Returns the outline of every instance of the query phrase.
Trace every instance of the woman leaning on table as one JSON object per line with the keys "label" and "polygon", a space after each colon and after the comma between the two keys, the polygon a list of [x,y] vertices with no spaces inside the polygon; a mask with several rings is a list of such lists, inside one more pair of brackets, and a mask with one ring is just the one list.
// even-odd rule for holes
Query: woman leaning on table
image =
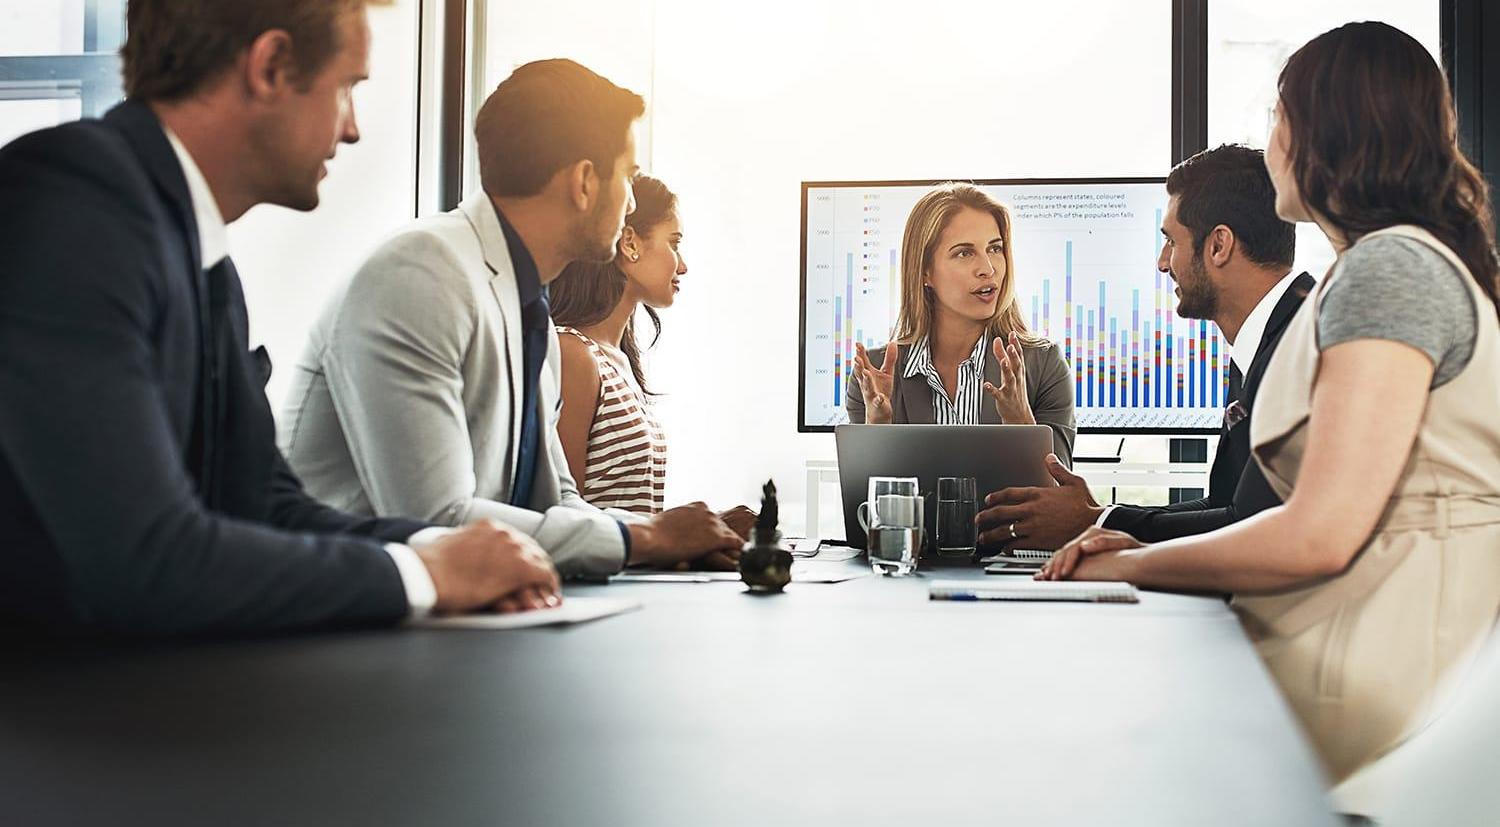
{"label": "woman leaning on table", "polygon": [[1053,430],[1054,454],[1068,467],[1076,434],[1071,373],[1056,344],[1029,333],[1019,309],[1015,288],[1010,217],[1006,208],[972,185],[949,182],[924,195],[913,208],[906,222],[901,251],[901,303],[892,342],[871,353],[858,344],[845,406],[853,423],[1044,424]]}
{"label": "woman leaning on table", "polygon": [[1427,51],[1408,35],[1381,23],[1353,23],[1321,35],[1292,55],[1280,75],[1279,96],[1266,161],[1277,191],[1277,211],[1287,220],[1316,222],[1338,251],[1339,259],[1291,324],[1262,382],[1251,427],[1253,454],[1285,504],[1218,532],[1147,546],[1118,533],[1093,528],[1061,550],[1039,577],[1116,580],[1163,588],[1233,592],[1237,612],[1337,782],[1402,742],[1434,713],[1434,690],[1445,676],[1458,676],[1492,628],[1500,606],[1500,343],[1491,208],[1483,180],[1456,144],[1456,118],[1443,75]]}

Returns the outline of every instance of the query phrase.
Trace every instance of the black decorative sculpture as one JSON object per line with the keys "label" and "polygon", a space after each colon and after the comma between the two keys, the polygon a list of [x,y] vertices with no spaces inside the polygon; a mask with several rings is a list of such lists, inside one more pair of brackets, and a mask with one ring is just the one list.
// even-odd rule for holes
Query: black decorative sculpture
{"label": "black decorative sculpture", "polygon": [[791,579],[792,554],[778,543],[781,536],[778,530],[779,509],[774,481],[769,480],[763,487],[763,497],[760,510],[753,528],[750,542],[746,544],[742,553],[739,566],[742,579],[753,592],[770,593],[780,592]]}

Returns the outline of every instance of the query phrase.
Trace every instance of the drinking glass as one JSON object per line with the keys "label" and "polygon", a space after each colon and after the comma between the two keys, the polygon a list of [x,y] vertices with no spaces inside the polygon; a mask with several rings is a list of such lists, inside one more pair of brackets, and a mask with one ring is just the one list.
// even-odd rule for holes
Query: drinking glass
{"label": "drinking glass", "polygon": [[915,572],[922,542],[923,502],[917,478],[870,477],[867,500],[860,504],[857,514],[860,525],[867,533],[867,548],[872,569],[879,574],[902,576]]}
{"label": "drinking glass", "polygon": [[971,556],[975,550],[977,542],[977,532],[975,521],[977,505],[975,477],[940,477],[937,483],[935,536],[937,552],[940,556]]}

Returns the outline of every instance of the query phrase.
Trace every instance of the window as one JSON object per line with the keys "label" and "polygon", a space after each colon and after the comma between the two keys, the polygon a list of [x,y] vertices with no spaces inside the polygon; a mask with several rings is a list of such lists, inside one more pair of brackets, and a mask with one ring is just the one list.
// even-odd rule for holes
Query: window
{"label": "window", "polygon": [[[615,83],[647,98],[648,110],[655,97],[653,93],[656,0],[621,0],[607,4],[594,0],[554,0],[550,4],[483,1],[477,8],[476,30],[482,34],[476,54],[479,62],[474,89],[470,89],[470,112],[465,124],[465,194],[478,190],[479,174],[471,126],[478,109],[490,92],[516,68],[531,61],[553,58],[571,58]],[[648,169],[651,155],[650,112],[637,133],[637,154],[642,167]]]}
{"label": "window", "polygon": [[389,6],[372,6],[368,12],[371,28],[370,79],[356,87],[354,97],[361,140],[353,146],[340,146],[320,187],[320,206],[310,214],[267,205],[256,207],[229,227],[230,247],[242,279],[249,311],[251,344],[265,344],[275,365],[266,393],[277,414],[310,331],[331,292],[347,279],[384,238],[414,218],[416,199],[417,118],[420,12],[418,0],[398,0]]}
{"label": "window", "polygon": [[51,0],[42,3],[25,0],[0,0],[0,146],[25,133],[83,117],[98,117],[122,99],[118,52],[124,38],[126,0]]}
{"label": "window", "polygon": [[[805,459],[833,458],[834,445],[826,436],[790,432],[797,391],[800,180],[1164,175],[1171,159],[1171,5],[1087,1],[1033,4],[874,0],[857,4],[774,0],[749,6],[685,0],[629,0],[621,4],[570,0],[545,7],[492,0],[484,6],[486,42],[475,49],[487,70],[476,103],[516,65],[542,57],[572,57],[647,98],[647,118],[640,128],[641,164],[680,194],[688,271],[677,303],[663,314],[663,334],[647,363],[673,453],[667,500],[704,499],[719,507],[753,499],[767,476],[776,478],[789,530],[799,528]],[[1153,267],[1155,251],[1144,248],[1140,266]],[[830,522],[838,509],[822,509]]]}
{"label": "window", "polygon": [[[1427,47],[1436,60],[1440,60],[1439,3],[1434,0],[1328,0],[1314,4],[1298,0],[1211,0],[1208,7],[1208,146],[1231,141],[1264,148],[1269,132],[1269,114],[1276,103],[1276,80],[1286,59],[1298,48],[1321,33],[1351,21],[1378,20],[1402,29]],[[1296,268],[1321,277],[1334,260],[1334,252],[1315,224],[1298,225]]]}

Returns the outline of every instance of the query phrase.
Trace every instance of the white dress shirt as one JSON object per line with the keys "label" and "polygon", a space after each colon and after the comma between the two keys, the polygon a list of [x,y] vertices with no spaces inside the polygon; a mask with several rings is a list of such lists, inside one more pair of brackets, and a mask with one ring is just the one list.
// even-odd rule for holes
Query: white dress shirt
{"label": "white dress shirt", "polygon": [[[182,168],[188,187],[199,238],[202,269],[206,271],[217,265],[228,256],[227,228],[216,200],[200,168],[177,136],[164,125],[163,130]],[[387,543],[384,547],[398,570],[410,608],[410,618],[420,618],[430,613],[436,601],[435,585],[423,562],[412,547],[429,544],[453,529],[433,527],[419,531],[408,539],[409,544]]]}
{"label": "white dress shirt", "polygon": [[[1239,368],[1242,375],[1248,371],[1259,349],[1271,313],[1299,274],[1294,270],[1289,272],[1265,294],[1247,316],[1230,347],[1230,359]],[[1112,504],[1106,507],[1094,525],[1103,528],[1110,513],[1116,506]]]}
{"label": "white dress shirt", "polygon": [[1240,369],[1242,374],[1247,373],[1257,353],[1271,315],[1275,307],[1298,276],[1297,271],[1290,271],[1266,293],[1247,316],[1230,348],[1231,361]]}
{"label": "white dress shirt", "polygon": [[938,424],[957,424],[968,425],[979,424],[979,412],[985,395],[982,391],[984,380],[983,371],[991,337],[987,331],[977,341],[969,357],[959,363],[957,372],[956,395],[951,401],[931,358],[930,340],[925,337],[912,346],[903,378],[925,377],[932,391],[933,401],[933,423]]}

